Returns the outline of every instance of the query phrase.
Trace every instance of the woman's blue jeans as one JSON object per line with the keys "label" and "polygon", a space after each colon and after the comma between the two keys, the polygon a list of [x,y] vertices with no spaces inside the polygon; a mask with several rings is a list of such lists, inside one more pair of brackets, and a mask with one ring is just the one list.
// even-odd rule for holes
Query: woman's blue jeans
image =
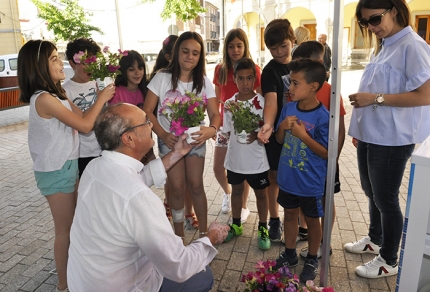
{"label": "woman's blue jeans", "polygon": [[370,217],[369,236],[372,242],[381,246],[380,253],[381,257],[389,264],[394,265],[397,261],[397,255],[403,228],[403,217],[399,203],[399,191],[406,164],[408,160],[411,156],[415,146],[414,144],[401,146],[382,146],[359,141],[357,147],[357,153],[358,165],[361,183],[362,188],[369,199],[369,213]]}

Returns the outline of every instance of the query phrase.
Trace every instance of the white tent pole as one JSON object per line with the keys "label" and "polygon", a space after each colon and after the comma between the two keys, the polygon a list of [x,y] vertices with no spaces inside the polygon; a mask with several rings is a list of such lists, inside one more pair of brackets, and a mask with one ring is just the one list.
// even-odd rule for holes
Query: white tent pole
{"label": "white tent pole", "polygon": [[339,118],[340,106],[340,98],[342,55],[342,42],[343,32],[344,10],[343,0],[334,0],[333,30],[332,45],[332,72],[330,106],[328,161],[325,205],[324,216],[324,227],[322,253],[322,258],[320,268],[320,286],[324,287],[327,286],[327,282],[329,267],[329,253],[331,241],[331,235],[334,197],[334,184],[338,151]]}
{"label": "white tent pole", "polygon": [[118,37],[120,49],[123,50],[122,29],[121,31],[120,13],[119,10],[118,0],[115,0],[116,20],[117,19]]}

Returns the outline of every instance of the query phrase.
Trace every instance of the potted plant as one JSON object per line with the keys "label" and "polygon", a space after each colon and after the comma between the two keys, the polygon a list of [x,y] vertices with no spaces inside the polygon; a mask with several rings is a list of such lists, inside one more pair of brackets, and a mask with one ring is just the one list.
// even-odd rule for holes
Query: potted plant
{"label": "potted plant", "polygon": [[257,96],[254,99],[246,101],[230,100],[226,101],[224,105],[224,110],[231,112],[234,130],[237,135],[238,142],[245,144],[248,137],[251,132],[255,131],[261,127],[263,122],[262,115],[263,112],[261,107]]}
{"label": "potted plant", "polygon": [[310,280],[303,286],[301,286],[298,276],[290,272],[288,268],[284,266],[276,270],[275,268],[276,262],[274,261],[269,260],[265,261],[260,261],[255,265],[256,271],[243,274],[240,281],[245,283],[247,287],[243,292],[252,292],[256,291],[261,292],[266,292],[270,291],[275,292],[297,292],[295,291],[304,292],[334,292],[333,287],[321,287],[315,286],[314,282]]}
{"label": "potted plant", "polygon": [[189,135],[200,130],[200,123],[205,119],[205,110],[208,101],[206,96],[204,93],[200,96],[199,96],[192,92],[186,91],[183,96],[178,90],[171,90],[166,93],[166,97],[161,106],[159,113],[167,117],[171,124],[170,130],[174,135],[179,136],[184,133],[188,134],[187,142],[191,143],[195,140]]}
{"label": "potted plant", "polygon": [[120,70],[119,62],[123,56],[127,56],[129,52],[125,51],[118,50],[118,53],[113,53],[109,52],[109,47],[105,46],[102,52],[99,52],[95,55],[90,55],[86,52],[81,51],[75,54],[73,58],[74,62],[78,64],[82,63],[85,64],[85,72],[90,73],[91,80],[96,80],[99,90],[101,90],[106,86],[114,81],[116,75],[120,74]]}

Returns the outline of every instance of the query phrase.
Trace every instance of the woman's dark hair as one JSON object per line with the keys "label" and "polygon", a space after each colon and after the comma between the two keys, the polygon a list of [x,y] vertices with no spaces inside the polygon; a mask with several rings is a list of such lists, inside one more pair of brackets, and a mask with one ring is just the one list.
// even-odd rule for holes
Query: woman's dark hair
{"label": "woman's dark hair", "polygon": [[227,85],[227,78],[229,69],[232,68],[232,62],[228,53],[228,47],[230,43],[236,38],[243,42],[244,50],[243,58],[251,58],[248,39],[246,34],[241,28],[237,28],[229,31],[225,38],[225,42],[223,50],[223,55],[222,62],[220,65],[219,75],[218,80],[219,84],[223,85]]}
{"label": "woman's dark hair", "polygon": [[93,39],[89,38],[78,38],[68,43],[66,48],[66,52],[65,52],[67,59],[73,61],[76,65],[76,62],[74,62],[73,56],[81,51],[83,52],[87,52],[90,56],[95,56],[98,52],[102,52],[99,46]]}
{"label": "woman's dark hair", "polygon": [[192,39],[198,42],[201,48],[200,53],[199,60],[195,68],[191,72],[193,80],[193,85],[192,90],[196,90],[197,95],[203,90],[204,84],[204,76],[206,75],[205,66],[205,52],[203,40],[199,33],[188,31],[181,34],[175,44],[173,54],[172,60],[166,70],[172,74],[172,89],[175,90],[178,88],[178,81],[180,76],[181,70],[179,62],[179,52],[182,42]]}
{"label": "woman's dark hair", "polygon": [[127,72],[128,68],[132,67],[136,61],[139,69],[143,68],[144,73],[141,81],[138,86],[140,91],[142,92],[143,96],[146,96],[148,82],[147,78],[146,65],[144,59],[142,55],[136,51],[132,50],[128,50],[128,55],[122,57],[119,63],[120,69],[121,74],[117,75],[115,81],[115,86],[123,86],[127,87],[128,85]]}
{"label": "woman's dark hair", "polygon": [[20,90],[20,102],[29,103],[32,95],[38,91],[45,91],[57,97],[62,100],[67,100],[67,98],[64,90],[61,86],[61,81],[54,83],[49,72],[49,58],[54,50],[57,50],[56,46],[51,42],[42,40],[29,40],[20,50],[18,56],[18,68],[17,72],[18,76],[18,83]]}
{"label": "woman's dark hair", "polygon": [[169,65],[169,61],[165,57],[166,53],[172,56],[173,50],[175,43],[179,36],[175,35],[170,35],[163,41],[162,46],[162,48],[159,53],[155,62],[155,64],[152,72],[149,79],[151,80],[160,69],[164,69],[165,68]]}
{"label": "woman's dark hair", "polygon": [[[361,20],[362,16],[361,11],[363,8],[372,9],[391,9],[395,8],[397,11],[396,18],[396,22],[402,27],[406,27],[411,25],[410,18],[410,12],[407,4],[405,0],[360,0],[356,7],[355,17],[357,22]],[[363,35],[363,39],[365,44],[365,47],[369,49],[372,45],[373,41],[373,33],[366,28],[360,27],[360,29]],[[377,55],[381,49],[380,45],[383,40],[376,38],[375,49],[374,54]]]}

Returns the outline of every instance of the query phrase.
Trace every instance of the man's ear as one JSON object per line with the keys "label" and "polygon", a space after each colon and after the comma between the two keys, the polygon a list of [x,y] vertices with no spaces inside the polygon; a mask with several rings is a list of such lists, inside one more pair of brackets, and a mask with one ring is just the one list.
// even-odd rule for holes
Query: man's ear
{"label": "man's ear", "polygon": [[122,135],[121,136],[121,140],[122,144],[126,147],[133,148],[135,147],[135,143],[133,137],[129,134],[131,133],[127,132]]}

